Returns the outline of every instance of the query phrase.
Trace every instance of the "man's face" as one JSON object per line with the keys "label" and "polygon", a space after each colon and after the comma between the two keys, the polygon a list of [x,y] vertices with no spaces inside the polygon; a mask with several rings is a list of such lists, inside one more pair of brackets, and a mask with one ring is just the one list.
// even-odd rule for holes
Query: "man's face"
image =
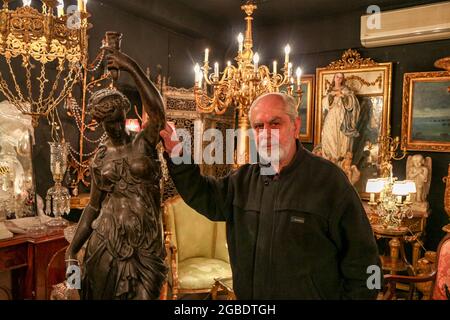
{"label": "man's face", "polygon": [[291,149],[291,148],[295,148],[295,141],[300,130],[300,119],[298,116],[294,122],[290,118],[286,113],[286,109],[283,100],[277,96],[271,96],[269,95],[262,99],[252,110],[250,117],[255,136],[258,149],[269,154],[272,146],[274,149],[279,148],[279,161],[283,162]]}

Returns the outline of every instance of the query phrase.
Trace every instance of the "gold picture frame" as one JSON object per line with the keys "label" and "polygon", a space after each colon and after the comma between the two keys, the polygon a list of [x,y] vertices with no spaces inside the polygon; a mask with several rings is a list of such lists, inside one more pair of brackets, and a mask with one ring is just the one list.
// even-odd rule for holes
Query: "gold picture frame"
{"label": "gold picture frame", "polygon": [[303,92],[302,100],[299,106],[298,110],[298,114],[301,119],[301,127],[299,137],[301,142],[308,143],[313,143],[314,112],[314,97],[315,75],[303,75],[301,81],[301,88]]}
{"label": "gold picture frame", "polygon": [[416,151],[450,152],[450,72],[446,71],[437,71],[435,72],[427,72],[405,73],[403,83],[402,124],[402,147],[409,151]]}
{"label": "gold picture frame", "polygon": [[[343,54],[340,60],[332,62],[326,67],[316,69],[315,117],[314,140],[315,152],[342,167],[352,183],[361,195],[365,196],[365,186],[368,179],[379,177],[379,165],[381,159],[379,141],[381,136],[388,136],[390,132],[390,113],[392,73],[392,62],[378,63],[370,58],[363,58],[357,50],[348,49]],[[331,87],[337,77],[341,77],[343,86],[347,89],[338,92]],[[337,102],[336,95],[343,98],[337,108],[333,109]]]}

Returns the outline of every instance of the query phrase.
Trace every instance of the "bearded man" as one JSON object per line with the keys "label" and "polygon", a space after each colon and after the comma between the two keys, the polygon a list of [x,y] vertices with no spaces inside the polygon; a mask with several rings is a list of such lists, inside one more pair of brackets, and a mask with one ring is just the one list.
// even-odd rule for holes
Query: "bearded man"
{"label": "bearded man", "polygon": [[[307,151],[297,138],[300,131],[301,120],[298,116],[295,100],[289,96],[277,93],[270,93],[260,97],[253,102],[249,112],[251,125],[260,154],[270,155],[275,146],[279,158],[275,161],[244,165],[224,178],[218,179],[201,175],[199,167],[194,164],[175,164],[174,157],[180,157],[179,141],[174,138],[173,128],[168,125],[160,133],[166,150],[169,170],[178,192],[189,206],[213,221],[226,221],[228,247],[233,276],[234,291],[238,299],[374,299],[379,291],[369,289],[367,281],[370,276],[367,272],[380,264],[377,246],[367,217],[357,193],[341,169],[332,163]],[[273,174],[263,174],[263,169],[271,165]]]}

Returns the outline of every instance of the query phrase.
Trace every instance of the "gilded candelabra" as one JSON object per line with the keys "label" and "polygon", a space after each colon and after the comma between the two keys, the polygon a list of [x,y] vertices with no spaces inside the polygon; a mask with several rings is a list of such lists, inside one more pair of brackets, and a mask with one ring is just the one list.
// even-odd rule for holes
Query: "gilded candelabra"
{"label": "gilded candelabra", "polygon": [[399,137],[392,138],[389,134],[379,137],[380,159],[380,168],[381,178],[375,179],[369,179],[366,186],[366,192],[370,194],[369,206],[378,214],[382,227],[389,229],[396,229],[400,227],[404,218],[412,218],[413,214],[411,207],[412,203],[410,195],[416,192],[416,187],[414,181],[399,181],[393,174],[392,160],[400,160],[405,158],[407,149],[403,149],[399,152],[400,141]]}
{"label": "gilded candelabra", "polygon": [[400,138],[396,137],[392,138],[389,134],[380,136],[378,143],[379,147],[380,167],[380,172],[382,177],[389,177],[392,172],[392,167],[391,160],[397,160],[395,161],[401,160],[405,158],[407,153],[406,148],[402,148],[399,152],[400,142]]}
{"label": "gilded candelabra", "polygon": [[[246,28],[245,37],[240,33],[238,37],[238,53],[234,60],[238,63],[236,67],[229,61],[221,73],[218,62],[214,63],[214,72],[210,73],[209,56],[209,49],[205,49],[204,63],[202,68],[197,63],[194,69],[195,73],[195,81],[194,92],[196,105],[199,112],[206,113],[224,114],[232,105],[237,112],[239,129],[246,131],[249,127],[248,111],[253,101],[260,95],[271,92],[283,92],[295,97],[299,106],[302,98],[301,79],[302,70],[297,68],[294,80],[292,64],[289,60],[290,46],[285,46],[285,60],[281,75],[277,69],[278,65],[277,61],[273,61],[272,73],[267,66],[259,64],[259,54],[253,52],[252,22],[253,18],[253,13],[258,7],[250,1],[240,8],[245,12]],[[248,146],[245,142],[237,145],[245,146],[246,150],[238,150],[238,155],[246,154],[244,159],[248,160]],[[208,96],[210,91],[213,96]]]}
{"label": "gilded candelabra", "polygon": [[[79,76],[82,64],[87,55],[87,31],[88,27],[86,7],[87,0],[79,0],[79,6],[69,6],[66,15],[64,11],[64,4],[62,0],[42,0],[41,11],[31,6],[32,0],[23,0],[23,6],[11,11],[8,4],[12,0],[3,0],[3,7],[0,11],[0,53],[6,63],[8,72],[0,72],[0,90],[9,101],[19,110],[23,113],[32,116],[34,126],[38,125],[39,116],[48,116],[65,98],[72,89]],[[24,86],[16,79],[19,74],[25,76]],[[55,74],[50,73],[49,69],[55,69]]]}
{"label": "gilded candelabra", "polygon": [[[370,197],[369,206],[379,215],[379,221],[384,228],[391,229],[396,229],[401,227],[402,221],[405,217],[412,219],[413,215],[413,211],[411,209],[411,194],[416,192],[414,181],[398,181],[391,173],[389,177],[376,179],[369,179],[366,188],[366,192],[370,193]],[[376,194],[380,195],[376,199]]]}

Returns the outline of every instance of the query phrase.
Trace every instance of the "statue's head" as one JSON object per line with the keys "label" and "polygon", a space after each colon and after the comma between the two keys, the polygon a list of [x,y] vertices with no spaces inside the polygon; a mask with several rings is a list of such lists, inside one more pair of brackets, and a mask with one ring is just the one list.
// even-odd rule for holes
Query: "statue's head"
{"label": "statue's head", "polygon": [[413,156],[412,157],[412,161],[414,165],[414,166],[419,167],[423,165],[424,163],[424,159],[422,155],[421,154],[417,154]]}
{"label": "statue's head", "polygon": [[130,102],[127,97],[115,88],[107,88],[96,91],[90,98],[88,103],[88,107],[93,118],[99,123],[101,123],[105,131],[110,138],[120,138],[125,131],[125,127],[126,115],[130,108]]}

